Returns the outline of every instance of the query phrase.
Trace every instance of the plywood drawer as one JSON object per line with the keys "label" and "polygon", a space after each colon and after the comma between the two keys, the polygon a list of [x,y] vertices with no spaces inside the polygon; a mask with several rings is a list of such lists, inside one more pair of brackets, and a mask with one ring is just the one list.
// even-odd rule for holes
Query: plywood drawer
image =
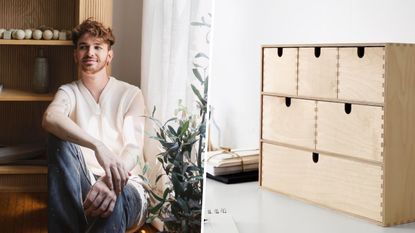
{"label": "plywood drawer", "polygon": [[263,91],[267,92],[284,94],[293,95],[297,95],[297,64],[298,48],[264,48],[263,53]]}
{"label": "plywood drawer", "polygon": [[[337,103],[317,101],[317,124],[316,149],[319,150],[353,156],[359,158],[382,162],[383,124],[383,107],[360,105],[355,104],[347,106],[343,103]],[[346,113],[349,109],[350,113]]]}
{"label": "plywood drawer", "polygon": [[299,96],[312,97],[337,98],[337,62],[338,48],[333,48],[318,47],[314,48],[300,48],[299,51],[298,94]]}
{"label": "plywood drawer", "polygon": [[339,48],[339,78],[338,87],[339,91],[338,96],[339,99],[360,101],[364,101],[380,103],[384,103],[384,80],[385,68],[384,70],[385,62],[385,51],[384,47],[346,47],[344,48]]}
{"label": "plywood drawer", "polygon": [[[263,96],[263,104],[262,133],[262,138],[269,140],[296,145],[299,145],[310,148],[315,148],[315,118],[316,114],[315,110],[316,106],[316,101],[290,98],[285,98],[269,96]],[[289,104],[288,101],[292,101]]]}
{"label": "plywood drawer", "polygon": [[330,208],[341,210],[361,216],[376,220],[381,221],[382,168],[379,166],[319,154],[317,163],[313,161],[313,157],[311,152],[262,143],[262,186],[289,195],[314,202]]}

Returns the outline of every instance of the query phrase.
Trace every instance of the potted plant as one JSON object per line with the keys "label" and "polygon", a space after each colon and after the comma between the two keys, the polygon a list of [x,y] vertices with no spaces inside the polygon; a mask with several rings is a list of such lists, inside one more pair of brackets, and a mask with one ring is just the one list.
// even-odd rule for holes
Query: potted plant
{"label": "potted plant", "polygon": [[[190,114],[180,100],[179,105],[174,117],[163,123],[158,120],[154,117],[155,107],[150,118],[155,124],[155,134],[151,137],[158,141],[162,147],[162,152],[157,155],[157,159],[160,163],[163,169],[164,173],[159,175],[155,182],[159,182],[165,175],[169,180],[170,185],[166,187],[161,195],[151,190],[150,191],[150,196],[154,202],[150,209],[150,215],[146,222],[150,223],[156,218],[160,218],[164,224],[164,232],[197,233],[201,230],[202,201],[203,193],[203,179],[204,169],[202,161],[202,156],[205,146],[206,119],[207,107],[208,81],[208,66],[203,64],[208,64],[209,57],[203,53],[197,53],[194,57],[194,66],[192,70],[194,75],[200,88],[200,90],[192,83],[191,88],[197,100],[198,114]],[[211,28],[202,16],[201,22],[193,22],[192,25]],[[206,43],[209,43],[208,34],[206,35]],[[148,169],[145,166],[144,173]]]}

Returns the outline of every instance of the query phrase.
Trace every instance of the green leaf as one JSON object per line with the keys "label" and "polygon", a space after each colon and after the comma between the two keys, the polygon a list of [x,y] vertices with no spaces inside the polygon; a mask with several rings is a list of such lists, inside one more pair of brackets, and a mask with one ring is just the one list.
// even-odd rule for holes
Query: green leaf
{"label": "green leaf", "polygon": [[156,179],[155,182],[156,185],[160,179],[164,176],[166,175],[164,174],[159,174]]}
{"label": "green leaf", "polygon": [[179,135],[179,138],[183,136],[186,131],[187,131],[189,127],[190,121],[185,121],[179,128],[179,133],[178,131]]}
{"label": "green leaf", "polygon": [[203,105],[206,104],[206,100],[202,98],[202,97],[198,89],[192,84],[191,83],[191,87],[194,93],[198,98],[201,103],[203,103]]}
{"label": "green leaf", "polygon": [[177,120],[177,117],[173,117],[169,119],[163,124],[163,127],[165,127],[169,122]]}
{"label": "green leaf", "polygon": [[143,168],[143,175],[144,175],[148,172],[149,168],[148,164],[145,164]]}
{"label": "green leaf", "polygon": [[194,75],[195,75],[195,77],[201,82],[199,83],[203,83],[203,80],[201,75],[198,69],[197,68],[193,68],[192,70]]}
{"label": "green leaf", "polygon": [[151,216],[146,219],[146,223],[148,224],[151,224],[157,216],[158,215],[153,215]]}
{"label": "green leaf", "polygon": [[195,58],[199,58],[202,57],[208,59],[210,58],[204,53],[200,52],[196,54],[195,57]]}
{"label": "green leaf", "polygon": [[177,136],[178,135],[175,130],[172,126],[168,125],[168,128],[171,134],[175,136]]}
{"label": "green leaf", "polygon": [[151,116],[154,117],[156,110],[156,106],[153,106],[153,108]]}
{"label": "green leaf", "polygon": [[191,25],[194,26],[206,26],[206,23],[195,22],[191,22]]}
{"label": "green leaf", "polygon": [[204,93],[205,99],[207,97],[208,91],[208,79],[209,81],[208,77],[208,75],[205,80],[203,85],[204,87]]}
{"label": "green leaf", "polygon": [[150,213],[155,214],[160,211],[161,208],[163,207],[164,203],[165,202],[161,202],[159,203],[155,206],[151,208],[150,209]]}
{"label": "green leaf", "polygon": [[184,192],[184,188],[182,184],[178,178],[178,174],[173,174],[172,178],[173,188],[176,194],[176,195],[180,195]]}
{"label": "green leaf", "polygon": [[193,61],[193,66],[197,68],[204,68],[204,67],[194,62]]}

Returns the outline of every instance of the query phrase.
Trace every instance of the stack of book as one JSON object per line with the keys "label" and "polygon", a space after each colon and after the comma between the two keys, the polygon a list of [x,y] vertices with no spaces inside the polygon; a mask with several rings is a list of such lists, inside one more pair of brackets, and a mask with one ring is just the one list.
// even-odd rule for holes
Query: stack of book
{"label": "stack of book", "polygon": [[221,181],[225,183],[237,183],[247,181],[251,181],[258,180],[259,149],[249,150],[241,150],[235,149],[233,150],[225,149],[221,150],[207,152],[205,157],[206,161],[206,165],[205,169],[208,177],[214,179]]}

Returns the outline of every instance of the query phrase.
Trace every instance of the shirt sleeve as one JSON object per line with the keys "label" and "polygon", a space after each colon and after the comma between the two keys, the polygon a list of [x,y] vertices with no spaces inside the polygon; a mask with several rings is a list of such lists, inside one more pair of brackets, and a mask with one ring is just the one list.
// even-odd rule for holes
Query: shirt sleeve
{"label": "shirt sleeve", "polygon": [[125,162],[126,168],[130,171],[138,165],[144,166],[143,150],[144,138],[145,113],[146,109],[145,108],[144,99],[141,91],[137,88],[134,96],[131,102],[128,107],[127,111],[124,116],[123,125],[123,140],[124,144],[121,153],[121,157]]}

